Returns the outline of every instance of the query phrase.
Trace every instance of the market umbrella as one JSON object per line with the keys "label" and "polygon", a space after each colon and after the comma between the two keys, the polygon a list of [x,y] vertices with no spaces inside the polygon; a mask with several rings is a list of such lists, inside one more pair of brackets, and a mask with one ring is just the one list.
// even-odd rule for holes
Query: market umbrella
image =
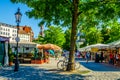
{"label": "market umbrella", "polygon": [[61,48],[59,46],[55,45],[53,46],[53,50],[61,50]]}
{"label": "market umbrella", "polygon": [[53,49],[53,44],[44,44],[43,47],[43,49],[49,50],[47,49]]}
{"label": "market umbrella", "polygon": [[102,44],[98,43],[99,44],[95,44],[88,46],[91,48],[97,48],[101,49],[104,48],[108,48],[110,46],[106,44]]}
{"label": "market umbrella", "polygon": [[37,47],[39,49],[43,49],[43,45],[38,44]]}
{"label": "market umbrella", "polygon": [[120,47],[120,40],[116,41],[117,42],[113,44],[115,45],[113,46]]}
{"label": "market umbrella", "polygon": [[54,55],[55,54],[53,50],[48,50],[50,54]]}
{"label": "market umbrella", "polygon": [[39,45],[36,47],[40,49],[51,50],[49,49],[54,50],[60,50],[62,49],[58,46],[54,44],[41,44],[43,45]]}

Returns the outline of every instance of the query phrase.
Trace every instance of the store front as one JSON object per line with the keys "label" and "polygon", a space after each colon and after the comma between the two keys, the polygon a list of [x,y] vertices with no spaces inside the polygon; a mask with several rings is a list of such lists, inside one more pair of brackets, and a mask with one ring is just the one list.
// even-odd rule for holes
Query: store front
{"label": "store front", "polygon": [[4,64],[8,64],[8,49],[9,37],[6,37],[0,36],[0,63]]}

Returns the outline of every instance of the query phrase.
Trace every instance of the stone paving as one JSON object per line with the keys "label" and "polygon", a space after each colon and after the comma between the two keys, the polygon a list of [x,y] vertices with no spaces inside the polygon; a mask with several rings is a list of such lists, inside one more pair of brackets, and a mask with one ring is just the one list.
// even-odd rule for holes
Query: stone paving
{"label": "stone paving", "polygon": [[[92,70],[92,68],[87,67],[93,65],[97,65],[93,63],[89,63],[87,64],[79,62],[82,64],[79,70],[82,71],[89,71],[87,70],[91,71],[85,74],[74,73],[72,74],[67,74],[70,72],[65,73],[62,71],[58,70],[56,65],[57,65],[58,60],[56,60],[52,58],[51,58],[50,62],[51,60],[51,62],[47,64],[48,63],[42,64],[20,64],[20,68],[18,72],[14,72],[14,70],[13,72],[14,66],[10,67],[6,67],[5,69],[0,70],[0,80],[120,80],[120,71],[99,71],[95,70],[97,71]],[[108,67],[109,69],[109,66],[105,66],[107,65],[101,67],[105,68],[103,67]],[[103,65],[105,64],[101,64],[97,66]],[[111,70],[111,65],[110,68]],[[93,67],[95,66],[91,66]]]}
{"label": "stone paving", "polygon": [[84,61],[80,61],[80,64],[91,71],[90,73],[86,74],[86,75],[85,79],[88,80],[120,80],[120,67],[116,67],[113,65],[111,65],[107,63],[96,63],[93,61],[89,61],[91,62],[87,63]]}

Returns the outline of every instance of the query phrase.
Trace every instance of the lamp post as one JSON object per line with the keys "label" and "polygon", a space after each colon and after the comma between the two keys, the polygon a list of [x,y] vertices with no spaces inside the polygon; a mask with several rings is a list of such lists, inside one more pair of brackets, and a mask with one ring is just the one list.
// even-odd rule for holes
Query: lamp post
{"label": "lamp post", "polygon": [[18,36],[19,26],[19,24],[21,20],[22,15],[19,8],[18,7],[17,13],[16,11],[15,15],[17,26],[17,37],[15,39],[17,43],[16,48],[16,53],[15,66],[14,71],[18,71],[19,67],[18,52],[18,43],[20,40]]}

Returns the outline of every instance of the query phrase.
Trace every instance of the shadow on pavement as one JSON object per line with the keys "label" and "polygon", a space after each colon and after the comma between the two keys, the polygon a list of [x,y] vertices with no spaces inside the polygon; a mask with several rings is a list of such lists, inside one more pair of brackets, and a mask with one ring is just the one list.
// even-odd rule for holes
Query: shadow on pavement
{"label": "shadow on pavement", "polygon": [[85,76],[84,76],[77,74],[65,75],[67,74],[58,74],[59,70],[58,72],[51,72],[53,71],[57,71],[55,70],[49,70],[41,69],[35,66],[20,66],[20,68],[18,72],[14,72],[13,69],[13,68],[0,71],[0,77],[2,77],[6,79],[7,80],[84,80]]}

